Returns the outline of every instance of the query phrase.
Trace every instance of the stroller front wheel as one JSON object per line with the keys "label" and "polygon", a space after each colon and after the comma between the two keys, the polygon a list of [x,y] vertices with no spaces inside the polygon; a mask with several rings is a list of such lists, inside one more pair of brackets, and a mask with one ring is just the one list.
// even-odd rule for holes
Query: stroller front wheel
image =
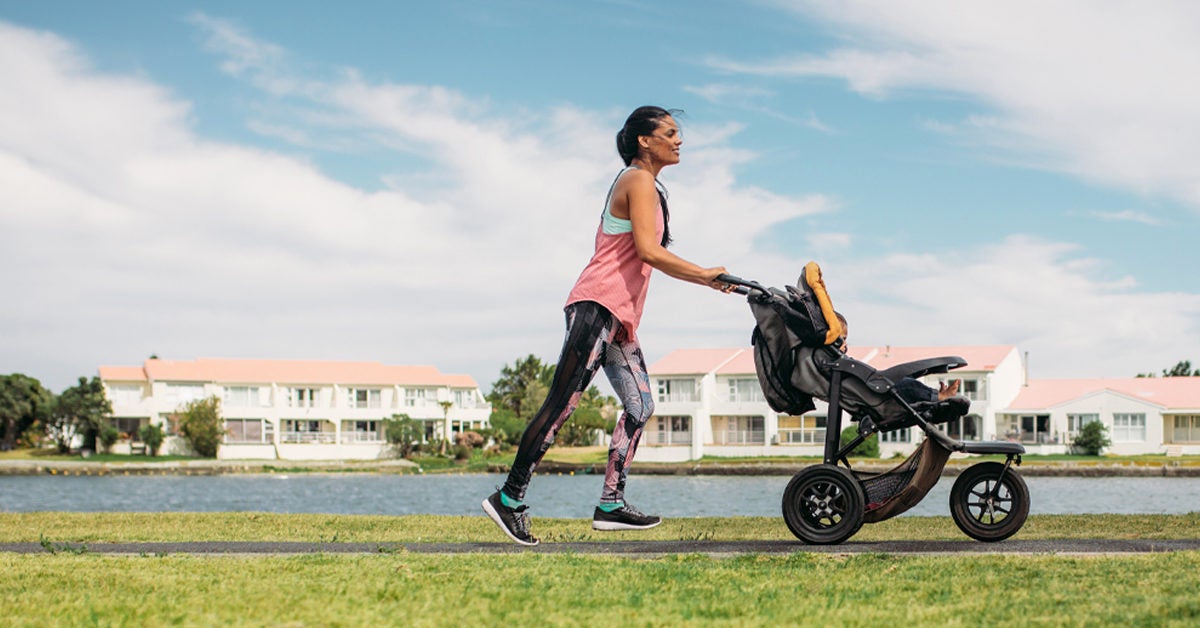
{"label": "stroller front wheel", "polygon": [[808,544],[839,544],[854,534],[863,526],[865,499],[861,486],[851,472],[836,465],[820,464],[805,468],[794,476],[785,490],[783,501],[783,514],[787,526],[796,537]]}
{"label": "stroller front wheel", "polygon": [[1023,526],[1030,509],[1030,495],[1026,484],[1015,469],[1004,470],[1005,465],[990,461],[969,466],[956,480],[950,493],[950,510],[955,523],[965,534],[979,541],[988,542],[1000,541],[1013,535]]}

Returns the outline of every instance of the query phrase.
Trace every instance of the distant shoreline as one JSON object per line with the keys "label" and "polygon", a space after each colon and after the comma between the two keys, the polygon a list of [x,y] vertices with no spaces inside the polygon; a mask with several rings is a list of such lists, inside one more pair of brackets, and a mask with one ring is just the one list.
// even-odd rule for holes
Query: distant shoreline
{"label": "distant shoreline", "polygon": [[[426,473],[415,462],[401,459],[359,461],[237,460],[200,460],[149,462],[107,462],[14,460],[0,461],[0,476],[90,476],[169,475],[198,476],[211,475],[290,473],[336,474],[349,473],[410,474]],[[1054,462],[1038,462],[1018,467],[1023,476],[1098,477],[1200,477],[1200,465],[1172,463],[1153,464]],[[723,476],[791,476],[813,462],[724,462],[636,463],[629,470],[634,475]],[[603,474],[604,464],[545,461],[537,469],[538,474],[565,474],[580,475]],[[884,472],[894,467],[896,462],[855,463],[854,470],[872,473]],[[490,465],[484,470],[430,470],[429,473],[507,473],[508,465]],[[950,461],[943,472],[943,476],[955,476],[974,461],[964,459]]]}

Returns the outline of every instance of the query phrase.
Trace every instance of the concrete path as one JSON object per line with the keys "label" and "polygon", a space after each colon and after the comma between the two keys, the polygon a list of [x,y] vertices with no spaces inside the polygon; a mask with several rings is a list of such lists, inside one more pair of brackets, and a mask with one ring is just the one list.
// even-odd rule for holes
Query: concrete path
{"label": "concrete path", "polygon": [[1010,540],[997,543],[982,543],[971,541],[922,541],[850,542],[832,546],[813,546],[794,541],[641,541],[544,543],[531,549],[511,543],[319,543],[297,542],[197,542],[69,543],[56,542],[0,543],[0,551],[26,554],[45,553],[70,553],[143,555],[185,554],[194,555],[287,555],[321,553],[336,554],[368,554],[408,552],[426,554],[463,554],[562,553],[650,558],[673,554],[699,554],[722,557],[749,554],[788,554],[798,552],[830,554],[884,553],[891,554],[1005,554],[1104,555],[1171,552],[1200,550],[1200,539],[1172,540]]}

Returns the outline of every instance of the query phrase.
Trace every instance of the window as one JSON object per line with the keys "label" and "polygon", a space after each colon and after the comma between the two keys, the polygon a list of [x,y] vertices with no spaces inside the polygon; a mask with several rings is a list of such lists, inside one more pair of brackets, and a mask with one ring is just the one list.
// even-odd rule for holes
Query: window
{"label": "window", "polygon": [[284,443],[335,443],[333,430],[325,431],[325,420],[290,419],[284,421],[283,429],[280,440]]}
{"label": "window", "polygon": [[980,380],[970,379],[962,379],[959,391],[959,394],[971,400],[986,400],[986,396],[983,384]]}
{"label": "window", "polygon": [[199,400],[204,398],[204,386],[200,384],[186,384],[166,383],[166,397],[169,402],[181,405],[193,401]]}
{"label": "window", "polygon": [[1174,428],[1172,432],[1172,442],[1179,443],[1196,442],[1200,442],[1200,415],[1182,415],[1173,417],[1173,422]]}
{"label": "window", "polygon": [[352,388],[348,390],[348,405],[352,408],[381,408],[381,389]]}
{"label": "window", "polygon": [[255,407],[260,405],[259,387],[225,387],[224,391],[225,393],[223,402],[226,407]]}
{"label": "window", "polygon": [[143,386],[139,385],[118,384],[116,385],[110,385],[108,389],[111,396],[113,406],[134,405],[142,401],[144,394]]}
{"label": "window", "polygon": [[957,440],[972,441],[977,441],[981,439],[982,429],[982,417],[976,414],[968,414],[938,426],[938,428],[948,435],[948,436]]}
{"label": "window", "polygon": [[461,408],[473,408],[477,406],[476,390],[472,389],[454,389],[452,392],[452,399],[455,406]]}
{"label": "window", "polygon": [[1134,442],[1145,441],[1146,437],[1146,427],[1145,414],[1141,413],[1114,413],[1113,418],[1113,425],[1112,440],[1115,442]]}
{"label": "window", "polygon": [[407,407],[419,407],[424,406],[426,398],[436,399],[436,394],[423,388],[405,388],[405,400],[404,405]]}
{"label": "window", "polygon": [[656,416],[652,418],[653,424],[645,430],[643,438],[653,445],[691,445],[691,416]]}
{"label": "window", "polygon": [[757,379],[744,378],[742,379],[729,379],[729,401],[734,402],[761,402],[765,401],[761,388]]}
{"label": "window", "polygon": [[225,443],[254,444],[271,443],[273,439],[273,423],[261,419],[229,419],[225,420],[226,428]]}
{"label": "window", "polygon": [[659,379],[657,382],[657,402],[688,402],[699,401],[696,392],[696,382],[692,379]]}
{"label": "window", "polygon": [[1073,439],[1078,436],[1084,425],[1093,422],[1100,421],[1099,414],[1093,413],[1085,413],[1083,414],[1067,414],[1067,421],[1068,435]]}
{"label": "window", "polygon": [[362,421],[342,421],[342,443],[376,443],[384,441],[380,426],[381,421],[371,420],[366,420]]}
{"label": "window", "polygon": [[884,443],[908,443],[912,442],[912,427],[904,428],[887,432],[879,432],[879,442]]}
{"label": "window", "polygon": [[137,441],[141,441],[138,433],[144,419],[139,418],[134,418],[116,417],[111,419],[111,423],[118,431],[121,435],[120,438],[125,439],[131,439]]}
{"label": "window", "polygon": [[318,407],[319,401],[319,393],[317,388],[311,388],[297,387],[288,389],[288,407],[309,408]]}
{"label": "window", "polygon": [[820,444],[824,443],[826,432],[827,417],[815,415],[793,416],[779,416],[778,435],[780,444]]}
{"label": "window", "polygon": [[760,416],[729,416],[725,417],[713,417],[714,421],[724,419],[725,430],[714,434],[717,444],[747,444],[760,445],[765,444],[764,418]]}

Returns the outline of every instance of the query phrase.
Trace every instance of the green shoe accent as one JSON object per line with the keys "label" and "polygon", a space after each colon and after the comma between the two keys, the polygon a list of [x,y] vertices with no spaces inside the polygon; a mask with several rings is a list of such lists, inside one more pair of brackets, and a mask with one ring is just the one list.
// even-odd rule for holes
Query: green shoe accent
{"label": "green shoe accent", "polygon": [[500,494],[501,501],[504,506],[508,508],[515,508],[520,507],[524,503],[521,501],[513,500],[501,491]]}
{"label": "green shoe accent", "polygon": [[624,502],[617,502],[613,503],[600,503],[598,506],[599,509],[607,513],[612,512],[624,506]]}

